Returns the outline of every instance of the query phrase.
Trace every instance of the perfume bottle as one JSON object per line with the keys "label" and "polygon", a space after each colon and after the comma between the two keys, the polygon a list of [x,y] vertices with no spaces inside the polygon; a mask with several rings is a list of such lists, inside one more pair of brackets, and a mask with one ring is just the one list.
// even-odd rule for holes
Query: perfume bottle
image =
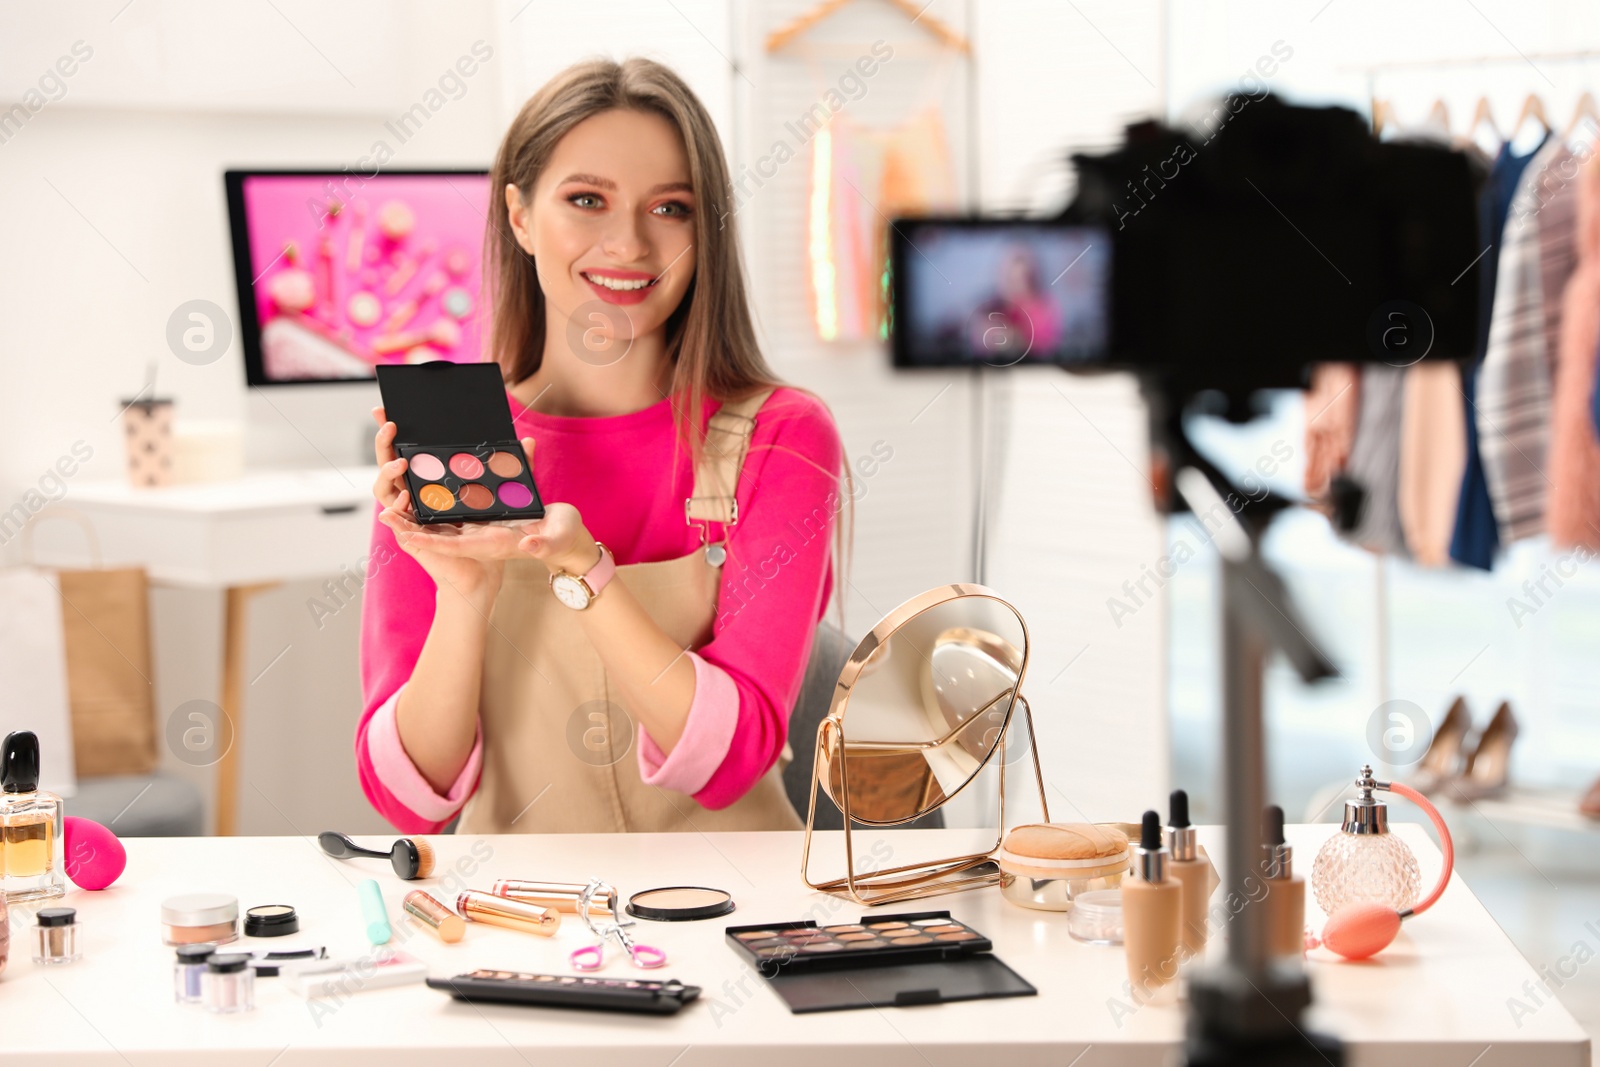
{"label": "perfume bottle", "polygon": [[1375,903],[1404,913],[1416,903],[1420,894],[1420,872],[1418,862],[1408,846],[1388,832],[1387,804],[1374,798],[1375,791],[1388,785],[1375,780],[1370,766],[1364,766],[1356,782],[1358,798],[1346,802],[1342,830],[1328,839],[1317,854],[1312,867],[1312,888],[1319,907],[1329,916],[1350,903]]}
{"label": "perfume bottle", "polygon": [[65,894],[62,828],[63,809],[61,797],[38,789],[40,758],[38,739],[32,731],[18,731],[7,735],[0,749],[0,891],[10,903],[59,897]]}

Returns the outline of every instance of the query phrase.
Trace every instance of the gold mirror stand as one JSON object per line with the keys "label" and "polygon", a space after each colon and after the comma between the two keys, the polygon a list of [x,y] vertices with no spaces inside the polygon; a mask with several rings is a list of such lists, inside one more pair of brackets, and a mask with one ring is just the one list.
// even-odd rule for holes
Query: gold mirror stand
{"label": "gold mirror stand", "polygon": [[[1005,835],[1005,751],[1012,723],[1012,711],[1019,700],[1023,706],[1043,821],[1050,821],[1030,704],[1017,692],[1006,716],[1006,723],[993,754],[999,756],[999,828],[994,845],[987,851],[951,859],[909,864],[858,876],[855,870],[849,796],[849,762],[844,755],[844,738],[841,718],[825,717],[818,730],[815,767],[834,766],[831,754],[836,751],[847,870],[845,877],[818,883],[809,875],[809,860],[818,799],[820,774],[813,774],[802,861],[802,876],[809,888],[837,895],[846,895],[866,907],[998,884],[1000,872],[993,862],[992,853],[1000,847]],[[900,822],[911,822],[920,815]]]}

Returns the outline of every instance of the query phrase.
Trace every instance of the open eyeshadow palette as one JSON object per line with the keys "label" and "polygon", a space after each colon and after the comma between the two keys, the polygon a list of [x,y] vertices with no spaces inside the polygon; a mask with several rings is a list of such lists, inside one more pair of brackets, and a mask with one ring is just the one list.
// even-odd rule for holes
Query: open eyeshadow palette
{"label": "open eyeshadow palette", "polygon": [[987,937],[944,911],[863,917],[859,922],[820,926],[811,921],[728,927],[728,944],[749,960],[795,1013],[1016,996],[1036,995],[1036,989],[991,954],[993,946]]}
{"label": "open eyeshadow palette", "polygon": [[397,425],[396,453],[408,461],[406,480],[417,522],[426,524],[525,520],[543,518],[544,508],[516,434],[499,368],[493,363],[460,364],[436,361],[415,365],[379,366],[377,375],[387,417]]}

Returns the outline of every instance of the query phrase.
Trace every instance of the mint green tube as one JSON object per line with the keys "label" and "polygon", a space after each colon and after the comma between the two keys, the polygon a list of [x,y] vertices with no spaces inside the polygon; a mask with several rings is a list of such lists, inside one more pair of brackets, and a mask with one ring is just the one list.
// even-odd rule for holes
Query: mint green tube
{"label": "mint green tube", "polygon": [[375,946],[386,944],[391,938],[392,932],[379,884],[376,880],[367,879],[358,886],[366,927],[366,932],[369,942]]}

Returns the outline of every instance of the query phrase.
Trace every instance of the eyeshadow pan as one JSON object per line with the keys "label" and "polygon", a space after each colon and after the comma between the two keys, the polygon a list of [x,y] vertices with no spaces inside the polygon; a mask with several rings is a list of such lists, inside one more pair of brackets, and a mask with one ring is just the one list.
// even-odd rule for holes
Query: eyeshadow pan
{"label": "eyeshadow pan", "polygon": [[450,471],[458,477],[465,479],[478,479],[483,474],[484,468],[482,461],[470,453],[461,452],[453,455],[449,462]]}
{"label": "eyeshadow pan", "polygon": [[803,953],[812,954],[842,951],[845,946],[831,941],[825,941],[816,943],[802,945],[799,950]]}
{"label": "eyeshadow pan", "polygon": [[927,918],[914,920],[912,924],[920,927],[931,926],[941,926],[950,925],[950,920],[942,918]]}
{"label": "eyeshadow pan", "polygon": [[488,466],[491,472],[502,478],[514,478],[521,474],[523,467],[522,460],[513,453],[504,451],[496,451],[489,457]]}
{"label": "eyeshadow pan", "polygon": [[754,941],[767,939],[777,936],[777,932],[770,930],[759,930],[755,931],[747,931],[736,934],[737,938],[742,941]]}
{"label": "eyeshadow pan", "polygon": [[445,467],[438,457],[430,453],[418,453],[410,458],[408,462],[409,467],[418,477],[428,481],[437,481],[445,476]]}
{"label": "eyeshadow pan", "polygon": [[919,935],[906,936],[896,937],[891,940],[891,944],[901,946],[929,944],[934,940],[930,937]]}
{"label": "eyeshadow pan", "polygon": [[846,943],[877,940],[876,936],[870,933],[864,932],[855,932],[853,933],[846,933],[837,935],[837,940]]}
{"label": "eyeshadow pan", "polygon": [[[448,510],[454,506],[455,499],[452,493],[441,484],[431,483],[421,487],[418,493],[418,499],[425,506],[431,510],[436,512]],[[504,483],[510,485],[517,483]]]}
{"label": "eyeshadow pan", "polygon": [[463,504],[469,508],[476,510],[486,510],[492,507],[494,503],[494,494],[482,484],[476,483],[469,483],[462,486],[460,492],[460,498]]}
{"label": "eyeshadow pan", "polygon": [[823,929],[831,933],[836,934],[861,931],[865,928],[859,924],[847,924],[824,927]]}
{"label": "eyeshadow pan", "polygon": [[908,928],[907,924],[902,922],[882,922],[867,924],[867,928],[882,931],[888,931]]}
{"label": "eyeshadow pan", "polygon": [[956,933],[946,933],[937,936],[937,940],[943,942],[949,942],[973,940],[979,935],[966,931]]}
{"label": "eyeshadow pan", "polygon": [[532,503],[533,497],[531,492],[523,483],[512,481],[502,482],[498,489],[499,500],[508,507],[517,508],[523,508],[528,506]]}
{"label": "eyeshadow pan", "polygon": [[947,934],[964,932],[964,926],[946,924],[944,925],[926,927],[920,932],[928,934]]}

